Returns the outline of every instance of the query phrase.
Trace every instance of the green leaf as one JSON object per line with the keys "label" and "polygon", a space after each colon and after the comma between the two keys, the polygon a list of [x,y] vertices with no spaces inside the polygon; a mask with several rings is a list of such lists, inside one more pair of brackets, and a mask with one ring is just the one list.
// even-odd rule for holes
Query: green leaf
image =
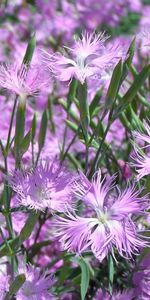
{"label": "green leaf", "polygon": [[4,299],[5,300],[11,300],[11,298],[9,298],[16,294],[24,283],[26,279],[24,274],[19,274],[21,275],[18,275],[10,286],[9,289],[9,291],[6,295]]}
{"label": "green leaf", "polygon": [[67,109],[67,104],[65,100],[63,99],[59,99],[59,103],[63,108],[66,112],[68,112],[68,114],[74,121],[79,122],[79,119],[73,110],[69,109],[68,111]]}
{"label": "green leaf", "polygon": [[120,82],[122,74],[122,61],[120,60],[118,64],[116,66],[113,72],[112,76],[107,93],[106,98],[105,106],[107,109],[112,107],[114,102],[116,99],[118,91],[120,86]]}
{"label": "green leaf", "polygon": [[111,255],[109,255],[108,266],[109,280],[109,291],[112,296],[113,287],[114,273],[114,266],[113,259]]}
{"label": "green leaf", "polygon": [[47,115],[47,111],[46,109],[43,113],[41,122],[40,126],[40,130],[38,140],[39,149],[41,152],[42,147],[43,148],[45,140],[47,128],[47,122],[48,120]]}
{"label": "green leaf", "polygon": [[16,116],[16,120],[15,135],[15,148],[17,149],[19,148],[24,136],[24,132],[25,120],[25,103],[19,102]]}
{"label": "green leaf", "polygon": [[22,156],[28,149],[30,144],[31,138],[31,131],[29,131],[25,136],[22,141],[20,147],[20,151]]}
{"label": "green leaf", "polygon": [[2,244],[0,247],[0,258],[4,256],[14,256],[15,251],[17,250],[18,246],[19,237],[16,238],[12,240],[8,240],[7,242],[11,250],[12,250],[10,254],[10,251],[7,245],[5,244],[7,243]]}
{"label": "green leaf", "polygon": [[134,55],[135,47],[135,39],[134,37],[133,41],[132,41],[127,53],[127,58],[124,63],[123,66],[123,76],[122,81],[124,80],[128,73],[128,70],[130,67],[131,66]]}
{"label": "green leaf", "polygon": [[78,88],[78,98],[79,102],[80,118],[81,124],[85,138],[85,141],[87,141],[88,126],[89,126],[90,121],[90,117],[88,101],[87,96],[87,87],[86,83],[82,84],[79,81]]}
{"label": "green leaf", "polygon": [[73,165],[78,171],[79,169],[82,170],[82,167],[79,161],[79,159],[78,161],[72,153],[71,155],[68,151],[67,156],[68,158]]}
{"label": "green leaf", "polygon": [[145,194],[150,192],[150,177],[149,174],[146,178],[145,189],[144,190]]}
{"label": "green leaf", "polygon": [[38,243],[33,244],[30,248],[29,250],[28,248],[28,259],[29,261],[36,255],[40,252],[41,248],[48,246],[52,243],[51,242],[50,240],[46,240],[42,241]]}
{"label": "green leaf", "polygon": [[18,107],[16,117],[16,121],[15,134],[14,149],[15,151],[16,165],[17,167],[20,163],[20,158],[21,160],[20,153],[20,146],[24,137],[25,118],[26,107],[25,102],[20,101],[18,104]]}
{"label": "green leaf", "polygon": [[68,120],[65,120],[66,123],[70,129],[76,133],[77,132],[79,127],[77,126],[78,125]]}
{"label": "green leaf", "polygon": [[39,217],[40,212],[31,212],[23,228],[20,233],[20,235],[16,237],[16,238],[12,240],[8,240],[7,242],[9,246],[12,251],[11,255],[10,252],[6,244],[1,245],[0,250],[0,257],[2,257],[6,255],[9,256],[13,256],[14,254],[21,245],[26,239],[28,239],[31,234],[36,223]]}
{"label": "green leaf", "polygon": [[81,299],[84,300],[89,286],[89,282],[90,278],[89,274],[90,274],[89,268],[84,259],[80,259],[79,264],[81,268]]}
{"label": "green leaf", "polygon": [[80,265],[81,271],[81,299],[84,300],[89,286],[90,274],[90,272],[88,264],[87,264],[85,259],[83,258],[75,258],[72,260],[76,262]]}
{"label": "green leaf", "polygon": [[33,55],[36,45],[36,41],[35,34],[32,35],[27,47],[25,55],[23,59],[23,64],[29,65],[32,59]]}
{"label": "green leaf", "polygon": [[47,107],[48,111],[48,115],[50,123],[50,128],[53,133],[55,132],[55,124],[53,118],[53,97],[49,97],[48,102],[48,106]]}
{"label": "green leaf", "polygon": [[134,111],[131,105],[128,106],[131,116],[131,124],[133,124],[133,130],[144,130],[144,126],[143,123],[138,116]]}
{"label": "green leaf", "polygon": [[124,111],[127,107],[132,101],[141,87],[144,83],[146,79],[150,76],[150,65],[148,65],[143,68],[143,69],[136,77],[134,81],[131,86],[123,97],[118,106],[115,113],[114,119],[116,119],[122,111]]}
{"label": "green leaf", "polygon": [[5,185],[4,184],[4,188],[0,198],[0,206],[1,208],[3,204],[6,203],[8,194],[7,192],[7,188],[9,188]]}
{"label": "green leaf", "polygon": [[77,80],[74,78],[73,78],[69,86],[69,92],[67,97],[68,103],[69,107],[70,106],[72,102],[76,95],[77,84],[78,84]]}
{"label": "green leaf", "polygon": [[102,90],[99,90],[96,94],[89,107],[90,116],[92,117],[94,114],[94,112],[98,105],[102,95]]}
{"label": "green leaf", "polygon": [[31,140],[33,144],[33,142],[35,137],[36,129],[36,115],[35,113],[32,121],[31,130]]}
{"label": "green leaf", "polygon": [[39,217],[40,212],[31,212],[29,215],[29,216],[25,224],[20,233],[19,238],[19,245],[20,245],[30,236],[37,221]]}

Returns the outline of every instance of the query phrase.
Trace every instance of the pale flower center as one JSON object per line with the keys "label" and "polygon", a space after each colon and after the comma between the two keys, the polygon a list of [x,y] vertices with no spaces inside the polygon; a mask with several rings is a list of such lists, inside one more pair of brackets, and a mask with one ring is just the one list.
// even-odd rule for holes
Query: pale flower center
{"label": "pale flower center", "polygon": [[50,189],[48,189],[45,185],[34,183],[34,186],[28,191],[31,198],[31,199],[35,200],[36,198],[36,202],[37,202],[41,203],[44,199],[44,201],[46,200],[50,200]]}
{"label": "pale flower center", "polygon": [[101,224],[107,224],[107,223],[109,219],[108,213],[106,212],[98,211],[97,213],[98,219]]}
{"label": "pale flower center", "polygon": [[49,198],[48,194],[46,190],[47,189],[45,189],[42,187],[37,187],[35,192],[36,198],[37,196],[38,201],[40,201],[44,199],[44,200],[48,200]]}

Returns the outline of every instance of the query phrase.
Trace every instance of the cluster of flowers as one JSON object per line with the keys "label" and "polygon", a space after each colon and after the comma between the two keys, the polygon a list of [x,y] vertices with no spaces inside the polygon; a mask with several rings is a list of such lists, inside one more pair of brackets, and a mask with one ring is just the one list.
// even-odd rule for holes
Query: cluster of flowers
{"label": "cluster of flowers", "polygon": [[[0,294],[0,300],[45,300],[49,299],[72,300],[80,300],[79,285],[80,275],[77,263],[81,266],[82,274],[87,267],[87,280],[95,267],[97,276],[91,275],[91,281],[86,291],[87,299],[100,300],[150,300],[150,271],[149,262],[150,258],[149,251],[149,183],[150,167],[149,80],[142,80],[147,74],[147,65],[143,70],[140,77],[137,70],[141,70],[144,64],[149,64],[150,39],[150,7],[139,0],[119,0],[113,1],[93,0],[61,1],[41,0],[31,1],[18,0],[14,1],[2,1],[0,8],[0,129]],[[130,14],[137,18],[137,27],[131,29],[128,35],[112,36],[126,19],[129,20]],[[135,53],[133,60],[135,67],[130,63],[132,46],[135,35]],[[35,45],[35,35],[32,36],[25,53],[27,41],[32,31],[36,31],[37,48]],[[111,281],[105,272],[112,259]],[[121,108],[122,99],[130,104],[125,111]],[[124,74],[118,79],[118,87],[112,78],[120,73]],[[81,277],[81,289],[87,285]],[[106,25],[109,35],[102,31]],[[85,115],[85,104],[89,116]],[[136,97],[131,104],[134,92]],[[126,69],[131,72],[125,76]],[[81,291],[83,300],[85,292]],[[123,65],[122,70],[117,66]],[[84,261],[84,267],[80,264]],[[85,93],[87,98],[85,103]]]}

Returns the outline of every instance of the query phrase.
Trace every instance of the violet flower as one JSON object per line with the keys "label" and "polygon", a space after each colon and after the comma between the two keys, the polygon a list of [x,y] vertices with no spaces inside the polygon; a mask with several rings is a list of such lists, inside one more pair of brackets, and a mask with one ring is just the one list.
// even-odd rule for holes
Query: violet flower
{"label": "violet flower", "polygon": [[149,300],[150,298],[150,262],[150,255],[148,254],[140,264],[140,265],[137,271],[134,273],[133,278],[133,283],[135,287],[135,299],[142,300]]}
{"label": "violet flower", "polygon": [[139,59],[141,60],[141,58],[142,58],[144,62],[148,63],[149,61],[150,55],[149,57],[150,43],[150,24],[149,26],[148,24],[138,29],[138,33],[136,37],[137,54],[139,55]]}
{"label": "violet flower", "polygon": [[9,276],[8,276],[4,274],[0,274],[0,300],[4,300],[4,298],[6,295],[6,294],[9,290],[9,278],[10,280]]}
{"label": "violet flower", "polygon": [[107,291],[100,289],[99,289],[96,294],[93,300],[130,300],[134,299],[134,295],[133,290],[129,290],[121,292],[113,292],[112,297]]}
{"label": "violet flower", "polygon": [[65,210],[69,205],[72,201],[72,198],[70,188],[70,184],[72,177],[70,173],[66,169],[61,167],[60,163],[56,160],[51,162],[44,161],[39,164],[35,169],[28,172],[23,172],[19,170],[16,171],[11,175],[7,177],[8,183],[17,194],[20,204],[28,207],[32,209],[44,211],[47,208],[61,212]]}
{"label": "violet flower", "polygon": [[[133,161],[131,164],[134,168],[135,167],[137,173],[137,180],[139,180],[146,175],[149,175],[150,173],[150,127],[148,123],[144,121],[145,133],[136,131],[133,133],[134,139],[134,153],[131,157]],[[143,146],[140,145],[144,144],[143,145]]]}
{"label": "violet flower", "polygon": [[72,212],[67,212],[64,217],[59,216],[56,221],[57,235],[65,250],[72,251],[78,254],[80,254],[86,250],[91,249],[96,258],[101,262],[110,252],[114,257],[114,249],[117,249],[120,255],[127,258],[131,258],[134,254],[139,253],[139,249],[146,246],[148,244],[137,231],[136,225],[131,218],[133,214],[138,215],[143,214],[148,205],[148,201],[147,196],[139,197],[140,192],[135,190],[135,186],[127,186],[125,190],[122,192],[117,188],[119,194],[115,194],[114,175],[108,179],[101,177],[101,171],[99,170],[94,176],[91,183],[82,173],[80,177],[80,180],[75,182],[74,187],[74,194],[86,205],[90,207],[92,212],[91,217],[85,217],[79,216],[72,208]]}
{"label": "violet flower", "polygon": [[35,267],[31,265],[27,265],[20,268],[19,269],[19,274],[24,274],[26,279],[24,283],[19,290],[16,295],[16,299],[19,300],[54,300],[55,298],[51,292],[49,290],[52,286],[54,283],[54,279],[51,278],[53,277],[47,273],[49,272],[45,272],[42,276],[39,268],[33,268]]}
{"label": "violet flower", "polygon": [[109,36],[105,36],[104,33],[96,34],[92,34],[84,33],[81,39],[77,39],[73,47],[68,49],[70,56],[68,57],[59,53],[50,54],[45,51],[43,55],[45,62],[53,74],[57,78],[61,81],[69,81],[74,77],[78,79],[82,84],[85,82],[86,78],[95,78],[97,79],[102,75],[100,74],[113,66],[117,63],[120,58],[120,50],[118,46],[112,47],[106,47],[105,43]]}
{"label": "violet flower", "polygon": [[0,86],[18,95],[23,99],[30,95],[36,95],[38,91],[48,83],[48,79],[45,72],[45,76],[40,66],[33,66],[27,67],[25,64],[20,67],[21,66],[16,63],[14,64],[2,64],[0,67]]}

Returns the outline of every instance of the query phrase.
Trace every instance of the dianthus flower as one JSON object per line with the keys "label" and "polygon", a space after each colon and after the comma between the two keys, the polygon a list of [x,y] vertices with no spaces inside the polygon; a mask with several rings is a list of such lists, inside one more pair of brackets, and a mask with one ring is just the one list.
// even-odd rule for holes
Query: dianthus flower
{"label": "dianthus flower", "polygon": [[43,274],[42,275],[39,268],[33,268],[35,267],[31,265],[27,265],[20,268],[19,269],[19,274],[24,274],[26,279],[24,283],[19,290],[16,295],[16,299],[19,300],[54,300],[55,298],[51,292],[49,290],[52,286],[54,283],[54,279],[46,272]]}
{"label": "dianthus flower", "polygon": [[113,293],[112,297],[107,291],[100,289],[99,289],[96,294],[93,300],[130,300],[134,299],[134,297],[133,290],[126,291],[120,292],[113,292]]}
{"label": "dianthus flower", "polygon": [[96,78],[96,79],[100,77],[102,72],[106,71],[106,69],[109,69],[115,65],[121,57],[120,56],[120,49],[118,46],[112,47],[107,47],[104,42],[109,38],[103,34],[105,33],[96,34],[92,34],[84,33],[81,39],[76,40],[73,48],[68,48],[70,54],[70,58],[59,53],[53,54],[54,55],[44,52],[45,61],[53,74],[61,81],[69,81],[74,77],[78,79],[82,84],[85,82],[86,78]]}
{"label": "dianthus flower", "polygon": [[80,216],[73,210],[66,213],[65,217],[57,216],[56,229],[57,234],[65,250],[72,251],[78,254],[80,254],[86,250],[91,249],[96,258],[101,261],[110,253],[114,256],[114,248],[118,250],[119,254],[128,258],[131,258],[134,254],[138,253],[140,248],[144,247],[148,244],[137,231],[136,226],[132,219],[132,214],[138,215],[143,214],[148,205],[148,201],[147,196],[139,197],[139,191],[135,191],[135,187],[128,186],[122,193],[117,187],[115,190],[114,180],[114,176],[107,178],[101,178],[101,171],[99,170],[94,176],[91,183],[82,173],[80,180],[74,184],[74,194],[86,205],[92,209],[93,217],[91,212],[91,217],[84,217]]}
{"label": "dianthus flower", "polygon": [[[144,125],[146,133],[138,132],[137,131],[133,133],[134,139],[135,139],[134,148],[134,155],[132,155],[133,162],[130,164],[134,167],[135,167],[137,174],[138,172],[137,179],[138,180],[140,180],[143,176],[148,175],[150,174],[150,127],[147,122],[144,122]],[[144,144],[142,147],[141,144]],[[143,151],[145,150],[146,152]]]}
{"label": "dianthus flower", "polygon": [[148,52],[150,48],[150,26],[145,26],[143,27],[142,27],[140,31],[137,35],[136,40],[137,38],[137,42],[139,46],[142,49],[140,50],[144,50],[145,54],[147,50]]}
{"label": "dianthus flower", "polygon": [[15,64],[2,64],[0,67],[0,85],[1,87],[13,92],[14,93],[24,99],[28,96],[37,94],[38,91],[49,82],[47,78],[46,73],[43,72],[41,67],[36,65],[34,66],[27,67],[24,63],[21,67],[18,63],[13,63]]}
{"label": "dianthus flower", "polygon": [[149,300],[150,298],[150,255],[147,255],[142,262],[141,262],[139,267],[135,274],[133,276],[133,282],[135,286],[135,299],[140,300]]}
{"label": "dianthus flower", "polygon": [[17,194],[19,201],[21,205],[30,207],[32,209],[38,210],[42,210],[42,212],[45,208],[49,208],[52,210],[60,211],[64,211],[71,201],[72,198],[69,185],[71,181],[71,175],[65,168],[61,167],[60,163],[56,160],[51,162],[45,161],[41,162],[37,167],[29,172],[23,172],[19,170],[15,171],[14,174],[8,176],[7,179],[9,184],[12,188]]}

